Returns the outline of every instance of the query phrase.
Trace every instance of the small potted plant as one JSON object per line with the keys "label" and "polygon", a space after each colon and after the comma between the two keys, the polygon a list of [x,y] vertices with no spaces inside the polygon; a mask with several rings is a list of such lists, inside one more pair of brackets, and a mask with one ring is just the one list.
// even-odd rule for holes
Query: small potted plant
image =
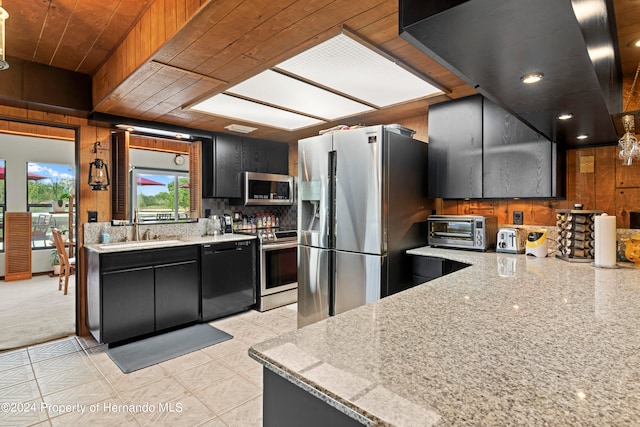
{"label": "small potted plant", "polygon": [[57,251],[55,249],[51,251],[51,258],[53,270],[53,274],[55,275],[59,275],[60,273],[60,268],[61,268],[59,255]]}
{"label": "small potted plant", "polygon": [[57,199],[52,202],[52,205],[54,212],[64,212],[65,210],[65,203],[69,196],[69,193],[65,192],[61,193],[62,194],[57,195]]}
{"label": "small potted plant", "polygon": [[53,199],[51,203],[54,212],[65,212],[65,203],[68,198],[70,194],[66,187],[64,183],[59,182],[54,177],[52,185]]}

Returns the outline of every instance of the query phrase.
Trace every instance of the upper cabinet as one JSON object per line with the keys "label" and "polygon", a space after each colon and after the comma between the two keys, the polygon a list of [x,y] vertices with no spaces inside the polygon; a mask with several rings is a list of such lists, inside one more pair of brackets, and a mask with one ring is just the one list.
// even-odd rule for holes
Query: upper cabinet
{"label": "upper cabinet", "polygon": [[452,199],[473,198],[555,198],[564,196],[563,162],[559,161],[557,144],[550,141],[495,104],[479,95],[432,105],[429,112],[429,196]]}
{"label": "upper cabinet", "polygon": [[288,144],[274,141],[259,139],[247,138],[243,138],[242,147],[243,171],[280,174],[288,174]]}
{"label": "upper cabinet", "polygon": [[211,163],[215,164],[214,173],[215,190],[214,197],[229,198],[239,198],[242,196],[241,189],[241,173],[243,170],[243,138],[239,136],[223,134],[216,134],[214,139],[215,141],[215,160]]}
{"label": "upper cabinet", "polygon": [[244,137],[219,133],[213,135],[212,141],[203,145],[202,175],[203,179],[203,197],[230,198],[242,198],[242,171],[281,174],[288,174],[288,143]]}
{"label": "upper cabinet", "polygon": [[452,198],[482,198],[482,96],[473,96],[430,106],[429,111],[428,134],[428,189],[429,197]]}
{"label": "upper cabinet", "polygon": [[553,143],[521,122],[515,117],[493,103],[485,99],[483,105],[483,198],[521,197],[527,198],[554,197],[552,183],[554,159],[552,153]]}

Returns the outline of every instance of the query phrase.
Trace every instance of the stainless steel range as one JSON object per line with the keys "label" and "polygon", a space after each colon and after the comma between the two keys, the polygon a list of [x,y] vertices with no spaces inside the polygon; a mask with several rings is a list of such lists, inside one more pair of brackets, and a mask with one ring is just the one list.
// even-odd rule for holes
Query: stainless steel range
{"label": "stainless steel range", "polygon": [[257,235],[259,243],[259,282],[256,307],[260,312],[297,302],[297,231],[266,229],[251,234]]}

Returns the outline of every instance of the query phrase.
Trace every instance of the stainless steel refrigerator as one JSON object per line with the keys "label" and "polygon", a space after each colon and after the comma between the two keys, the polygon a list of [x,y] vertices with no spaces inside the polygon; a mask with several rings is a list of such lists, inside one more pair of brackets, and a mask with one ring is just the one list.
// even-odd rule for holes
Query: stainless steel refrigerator
{"label": "stainless steel refrigerator", "polygon": [[298,232],[298,327],[302,327],[328,317],[377,300],[412,286],[412,265],[406,249],[427,245],[426,219],[429,214],[427,196],[427,144],[411,137],[412,132],[396,125],[387,126],[379,125],[322,135],[299,140]]}

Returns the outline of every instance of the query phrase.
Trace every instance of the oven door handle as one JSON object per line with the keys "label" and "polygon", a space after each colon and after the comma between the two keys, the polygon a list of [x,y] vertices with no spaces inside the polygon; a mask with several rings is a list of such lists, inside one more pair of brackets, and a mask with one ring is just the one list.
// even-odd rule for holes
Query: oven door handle
{"label": "oven door handle", "polygon": [[282,249],[294,248],[298,246],[296,242],[288,242],[286,243],[273,243],[263,244],[262,246],[262,250],[267,251]]}

